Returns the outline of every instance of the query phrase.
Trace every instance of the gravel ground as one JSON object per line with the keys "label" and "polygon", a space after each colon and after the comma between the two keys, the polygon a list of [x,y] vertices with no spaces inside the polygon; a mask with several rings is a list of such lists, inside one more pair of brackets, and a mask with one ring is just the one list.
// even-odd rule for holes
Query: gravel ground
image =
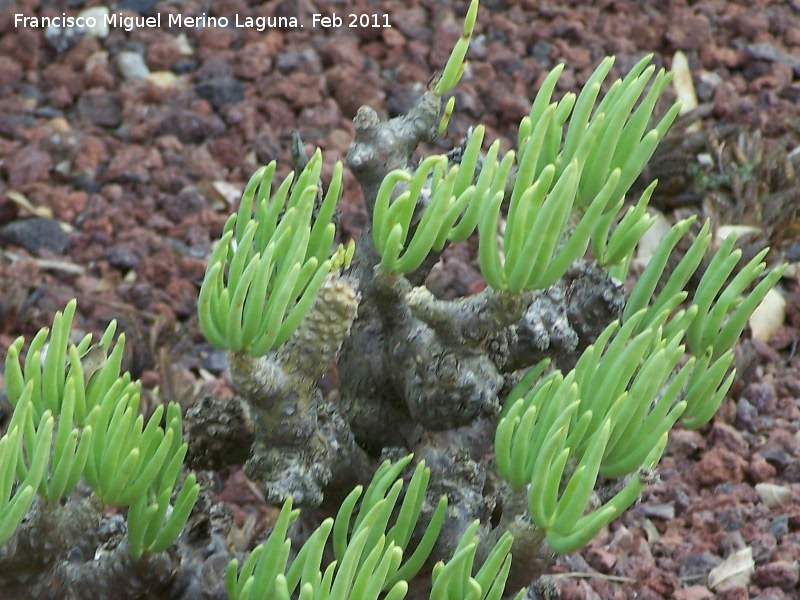
{"label": "gravel ground", "polygon": [[[78,16],[97,2],[0,1],[0,348],[5,349],[20,333],[30,336],[73,296],[79,299],[78,329],[99,332],[115,317],[128,337],[127,369],[142,379],[148,402],[177,398],[188,407],[203,392],[231,393],[224,377],[224,357],[203,343],[194,315],[205,259],[247,178],[257,166],[275,158],[288,171],[290,131],[297,127],[308,145],[323,148],[328,174],[335,159],[343,159],[353,133],[351,120],[360,104],[369,104],[388,117],[405,111],[444,62],[459,33],[467,2],[426,0],[283,1],[262,3],[232,0],[210,1],[124,0],[109,9],[119,20],[105,32],[47,31],[17,17]],[[484,0],[467,71],[459,87],[447,148],[478,120],[487,126],[487,137],[515,138],[516,126],[548,69],[560,62],[567,63],[556,93],[578,89],[604,55],[617,55],[616,73],[623,73],[646,52],[668,68],[677,49],[686,53],[703,111],[699,142],[693,147],[681,131],[656,171],[670,183],[655,201],[665,212],[710,211],[722,223],[756,222],[771,207],[779,207],[765,235],[776,247],[775,256],[798,260],[795,211],[800,201],[790,153],[800,142],[800,3],[788,1],[661,0],[546,3],[532,0]],[[748,340],[738,351],[739,379],[714,423],[699,432],[675,431],[660,470],[662,482],[581,553],[561,558],[556,577],[564,598],[800,599],[800,435],[800,359],[794,353],[800,326],[800,286],[787,277],[782,290],[788,306],[785,324],[768,343]],[[449,250],[433,284],[444,294],[465,294],[482,287],[469,247]],[[224,472],[221,496],[238,507],[240,520],[264,507],[238,472]],[[344,239],[357,235],[365,220],[356,183],[347,175],[339,230]],[[169,17],[180,15],[229,17],[229,27],[169,25]],[[721,184],[695,178],[698,153],[711,157],[710,172],[738,173]],[[127,18],[161,15],[161,26],[124,27]],[[285,18],[284,27],[259,27],[266,17]],[[314,13],[332,18],[329,23],[313,21]]]}

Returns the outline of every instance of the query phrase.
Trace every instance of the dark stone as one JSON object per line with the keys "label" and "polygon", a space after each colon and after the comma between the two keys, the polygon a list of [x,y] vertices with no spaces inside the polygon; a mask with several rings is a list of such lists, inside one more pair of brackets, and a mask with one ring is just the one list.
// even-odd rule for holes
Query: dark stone
{"label": "dark stone", "polygon": [[765,460],[780,470],[786,467],[792,461],[792,457],[781,447],[771,443],[768,443],[759,451]]}
{"label": "dark stone", "polygon": [[69,244],[69,237],[54,219],[44,218],[31,218],[12,222],[0,228],[0,242],[23,247],[32,252],[37,252],[44,248],[56,254],[62,254],[67,248]]}
{"label": "dark stone", "polygon": [[[391,118],[397,117],[406,114],[415,104],[419,97],[419,93],[408,90],[406,91],[398,90],[390,94],[387,100],[386,107],[388,113]],[[461,107],[460,102],[456,102],[457,106]]]}
{"label": "dark stone", "polygon": [[278,18],[283,17],[289,18],[297,16],[299,11],[298,0],[283,0],[274,7],[273,15]]}
{"label": "dark stone", "polygon": [[37,117],[45,118],[49,119],[56,118],[65,116],[62,110],[53,107],[47,106],[41,106],[33,111],[33,114]]}
{"label": "dark stone", "polygon": [[552,51],[552,44],[543,40],[540,40],[533,45],[529,50],[530,55],[538,61],[543,68],[549,68],[552,64],[552,60],[549,58]]}
{"label": "dark stone", "polygon": [[749,82],[768,74],[770,70],[770,63],[763,61],[752,60],[743,65],[742,74],[747,81]]}
{"label": "dark stone", "polygon": [[122,246],[112,246],[105,249],[103,256],[108,262],[112,266],[121,270],[129,270],[137,266],[141,259],[138,255],[129,248]]}
{"label": "dark stone", "polygon": [[83,36],[84,32],[83,28],[73,27],[57,27],[51,25],[45,29],[44,37],[50,46],[59,54],[68,50],[77,44]]}
{"label": "dark stone", "polygon": [[298,68],[302,62],[302,53],[297,50],[291,50],[280,54],[277,58],[275,65],[281,73],[286,74]]}
{"label": "dark stone", "polygon": [[669,485],[669,494],[674,505],[678,513],[684,512],[691,504],[691,498],[685,487],[681,482],[677,482],[677,483]]}
{"label": "dark stone", "polygon": [[776,587],[786,590],[796,590],[796,586],[800,577],[800,567],[796,561],[781,560],[777,560],[773,562],[757,568],[753,575],[753,581],[762,587]]}
{"label": "dark stone", "polygon": [[122,120],[122,106],[115,93],[95,90],[83,93],[78,100],[78,109],[82,117],[86,118],[96,125],[107,127],[115,127],[119,126]]}
{"label": "dark stone", "polygon": [[[16,92],[21,96],[25,98],[31,98],[37,100],[37,103],[46,102],[46,96],[42,89],[37,86],[27,82],[19,81],[16,85]],[[38,108],[33,110],[34,112],[39,109]]]}
{"label": "dark stone", "polygon": [[721,558],[708,552],[689,555],[681,564],[679,570],[679,575],[681,579],[688,580],[699,580],[706,577],[711,570],[722,562]]}
{"label": "dark stone", "polygon": [[241,101],[244,97],[244,84],[239,80],[233,77],[227,76],[210,78],[195,85],[195,92],[201,98],[209,102],[215,110],[226,104],[235,103]]}
{"label": "dark stone", "polygon": [[154,14],[154,10],[158,0],[121,0],[117,6],[117,10],[127,10],[135,12],[142,15],[149,15]]}
{"label": "dark stone", "polygon": [[796,73],[800,72],[800,58],[786,52],[780,48],[771,44],[766,43],[748,44],[745,49],[748,57],[761,61],[778,62],[789,65]]}
{"label": "dark stone", "polygon": [[757,423],[758,419],[758,410],[743,397],[738,400],[735,426],[739,429],[751,432],[757,431],[758,427]]}
{"label": "dark stone", "polygon": [[256,153],[256,157],[260,164],[267,164],[273,160],[280,158],[282,150],[282,146],[280,142],[275,136],[265,133],[257,137],[253,143],[253,149]]}
{"label": "dark stone", "polygon": [[770,383],[756,382],[747,386],[742,394],[758,411],[761,414],[770,414],[775,412],[777,405],[777,395],[774,385]]}
{"label": "dark stone", "polygon": [[728,506],[721,511],[717,516],[718,522],[724,531],[730,532],[738,530],[745,525],[741,509],[735,506]]}
{"label": "dark stone", "polygon": [[72,183],[77,190],[85,191],[88,193],[93,193],[97,192],[100,186],[96,180],[92,171],[86,170],[82,170],[74,173],[71,179]]}
{"label": "dark stone", "polygon": [[321,71],[322,66],[319,54],[312,48],[307,48],[303,50],[289,50],[278,55],[275,65],[281,73],[288,74],[300,68],[304,68],[307,72],[317,73]]}
{"label": "dark stone", "polygon": [[795,460],[788,463],[784,469],[782,473],[783,477],[787,483],[800,483],[800,461]]}
{"label": "dark stone", "polygon": [[[800,242],[795,242],[790,244],[786,247],[785,254],[787,260],[792,261],[796,261],[800,260]],[[800,88],[798,91],[798,99],[800,99]]]}
{"label": "dark stone", "polygon": [[225,371],[228,367],[228,360],[226,351],[208,346],[207,349],[201,350],[200,354],[201,358],[201,366],[210,372],[217,375]]}
{"label": "dark stone", "polygon": [[776,517],[772,522],[769,529],[769,533],[779,541],[789,532],[789,516],[785,514]]}
{"label": "dark stone", "polygon": [[199,64],[197,60],[193,59],[182,59],[175,62],[171,69],[173,73],[178,75],[190,73],[194,71],[198,68]]}
{"label": "dark stone", "polygon": [[222,135],[226,129],[224,122],[215,114],[206,115],[188,110],[177,109],[168,114],[160,123],[160,127],[163,132],[175,135],[183,144],[198,144],[210,138]]}

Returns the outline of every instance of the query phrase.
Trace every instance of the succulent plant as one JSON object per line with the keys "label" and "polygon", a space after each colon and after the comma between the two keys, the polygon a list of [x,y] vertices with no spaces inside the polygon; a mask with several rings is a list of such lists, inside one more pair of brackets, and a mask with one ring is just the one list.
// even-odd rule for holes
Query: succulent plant
{"label": "succulent plant", "polygon": [[[200,403],[188,412],[194,458],[215,465],[244,461],[241,440],[251,446],[244,470],[281,513],[262,545],[235,557],[218,535],[207,546],[225,561],[224,588],[230,600],[405,598],[411,580],[428,576],[431,599],[497,600],[525,588],[547,570],[555,554],[576,551],[631,505],[651,482],[674,423],[696,429],[710,420],[733,382],[733,348],[753,311],[784,273],[781,265],[764,275],[766,249],[732,275],[742,256],[730,237],[719,246],[695,290],[689,283],[712,243],[707,223],[673,269],[666,265],[692,220],[678,221],[666,235],[626,298],[623,287],[637,243],[654,222],[647,210],[655,181],[631,205],[624,199],[681,108],[676,103],[653,125],[656,104],[672,78],[645,57],[600,95],[614,59],[603,60],[580,92],[552,99],[563,65],[548,73],[517,133],[517,149],[501,155],[498,140],[483,151],[485,128],[478,124],[451,153],[410,160],[419,145],[446,131],[455,99],[443,99],[461,77],[479,8],[471,1],[461,36],[443,70],[408,113],[385,122],[369,107],[360,108],[346,162],[362,189],[370,223],[358,242],[334,247],[336,206],[342,194],[343,163],[336,163],[327,189],[321,184],[322,152],[307,157],[299,140],[293,147],[295,171],[274,187],[275,161],[254,173],[210,258],[197,303],[200,326],[209,343],[226,350],[238,398]],[[94,346],[90,336],[70,344],[75,301],[34,337],[22,362],[23,338],[10,347],[5,369],[6,391],[15,409],[0,447],[0,572],[18,590],[32,580],[57,581],[61,591],[89,582],[110,591],[118,574],[129,575],[127,597],[151,583],[173,582],[178,571],[203,560],[180,544],[195,517],[210,532],[212,517],[197,507],[201,484],[182,468],[187,449],[179,405],[158,406],[146,422],[139,409],[140,384],[121,372],[123,335],[114,344],[115,322]],[[446,247],[477,234],[479,264],[488,287],[476,294],[452,300],[437,298],[424,283]],[[124,542],[103,554],[97,527],[107,505],[125,512]],[[67,541],[85,535],[99,558],[74,560]],[[325,394],[319,382],[333,360],[338,364],[338,395]],[[23,565],[18,548],[56,549]]]}

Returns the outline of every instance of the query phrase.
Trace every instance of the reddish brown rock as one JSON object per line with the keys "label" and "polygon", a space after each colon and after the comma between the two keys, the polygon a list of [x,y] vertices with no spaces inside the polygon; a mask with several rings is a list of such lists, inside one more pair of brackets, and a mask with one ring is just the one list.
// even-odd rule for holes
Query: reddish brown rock
{"label": "reddish brown rock", "polygon": [[673,11],[665,36],[675,49],[686,50],[696,50],[706,44],[711,35],[711,21],[706,15],[687,8]]}
{"label": "reddish brown rock", "polygon": [[40,181],[47,181],[50,176],[50,172],[53,166],[51,158],[49,154],[41,150],[36,145],[28,145],[21,150],[14,156],[9,159],[7,167],[9,184],[15,188],[24,189],[26,185]]}
{"label": "reddish brown rock", "polygon": [[749,600],[750,596],[747,587],[738,585],[723,589],[718,591],[716,597],[717,600]]}
{"label": "reddish brown rock", "polygon": [[769,17],[766,11],[758,7],[756,7],[739,13],[729,20],[728,23],[732,30],[737,34],[743,36],[749,40],[755,39],[758,35],[768,31],[770,24]]}
{"label": "reddish brown rock", "polygon": [[86,72],[85,81],[86,85],[90,88],[105,89],[110,90],[115,86],[116,80],[113,73],[107,68],[103,66],[96,66]]}
{"label": "reddish brown rock", "polygon": [[194,314],[197,308],[197,298],[199,290],[195,285],[185,279],[180,278],[171,280],[165,289],[171,300],[171,307],[176,316],[182,318],[186,318]]}
{"label": "reddish brown rock", "polygon": [[237,54],[237,58],[234,64],[234,72],[238,78],[248,80],[254,80],[263,75],[268,73],[272,69],[273,63],[272,59],[274,50],[268,42],[257,43],[249,44],[239,52]]}
{"label": "reddish brown rock", "polygon": [[18,62],[7,56],[0,55],[0,86],[11,86],[17,83],[22,78],[23,72],[23,68]]}
{"label": "reddish brown rock", "polygon": [[709,590],[705,587],[700,585],[692,585],[692,586],[678,590],[673,595],[674,600],[710,600],[716,597],[714,593]]}
{"label": "reddish brown rock", "polygon": [[708,69],[713,69],[721,67],[736,67],[741,65],[744,60],[744,54],[743,50],[731,47],[714,45],[706,45],[700,48],[700,59],[703,66]]}
{"label": "reddish brown rock", "polygon": [[587,550],[586,555],[587,562],[595,569],[603,573],[609,573],[616,563],[617,561],[617,556],[603,548],[593,546]]}
{"label": "reddish brown rock", "polygon": [[800,46],[800,27],[787,27],[784,36],[783,40],[786,45],[791,46]]}
{"label": "reddish brown rock", "polygon": [[124,148],[114,154],[107,168],[102,174],[102,181],[111,182],[145,181],[149,179],[148,172],[150,168],[160,168],[163,164],[157,149],[132,145]]}
{"label": "reddish brown rock", "polygon": [[727,482],[738,483],[744,480],[744,469],[747,463],[742,457],[725,448],[717,446],[705,453],[700,462],[695,465],[694,470],[698,483],[703,486],[711,486]]}
{"label": "reddish brown rock", "polygon": [[106,145],[102,138],[94,136],[86,136],[81,141],[80,149],[73,163],[73,168],[79,171],[87,170],[95,173],[100,164],[108,159],[108,152],[106,149]]}
{"label": "reddish brown rock", "polygon": [[777,469],[763,458],[765,457],[756,452],[751,458],[747,471],[749,477],[755,483],[765,482],[772,478],[777,473]]}
{"label": "reddish brown rock", "polygon": [[145,53],[145,60],[151,71],[155,71],[170,70],[181,57],[180,49],[176,43],[172,40],[168,40],[154,43],[148,46]]}
{"label": "reddish brown rock", "polygon": [[356,113],[359,107],[366,104],[377,110],[382,110],[385,97],[378,79],[371,73],[363,73],[347,67],[332,68],[327,80],[327,86],[339,105],[343,115],[348,118],[352,118]]}

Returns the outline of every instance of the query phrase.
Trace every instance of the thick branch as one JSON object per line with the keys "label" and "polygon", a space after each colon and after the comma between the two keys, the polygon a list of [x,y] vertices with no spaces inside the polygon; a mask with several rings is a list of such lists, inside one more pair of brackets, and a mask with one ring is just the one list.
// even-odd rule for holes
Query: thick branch
{"label": "thick branch", "polygon": [[85,597],[87,591],[91,590],[90,597],[103,600],[165,597],[171,586],[175,571],[178,566],[178,557],[162,552],[145,555],[136,561],[128,555],[127,538],[109,552],[101,552],[93,561],[77,564],[69,563],[63,567],[65,587],[68,592],[62,597],[73,598]]}
{"label": "thick branch", "polygon": [[230,368],[234,383],[244,396],[252,412],[255,440],[246,468],[247,476],[260,483],[267,499],[279,504],[291,495],[296,505],[320,505],[324,486],[341,478],[351,478],[346,472],[361,474],[368,469],[368,459],[356,444],[352,433],[333,405],[324,401],[316,383],[335,357],[355,318],[359,296],[350,282],[332,274],[322,287],[312,308],[290,340],[267,356],[256,358],[243,353],[230,355]]}
{"label": "thick branch", "polygon": [[230,465],[241,465],[246,461],[255,438],[254,425],[247,402],[240,396],[225,400],[210,396],[204,396],[188,409],[184,419],[187,440],[189,447],[187,457],[188,462],[195,468],[218,470]]}
{"label": "thick branch", "polygon": [[393,331],[386,348],[386,360],[393,365],[391,376],[395,387],[402,396],[413,418],[427,429],[441,430],[455,428],[469,423],[479,415],[494,415],[499,409],[497,394],[502,385],[502,379],[492,359],[484,350],[445,344],[429,326],[412,317],[401,327]]}
{"label": "thick branch", "polygon": [[516,343],[511,347],[509,359],[503,370],[510,371],[526,368],[549,356],[564,373],[574,366],[581,354],[597,337],[610,322],[619,317],[624,306],[624,290],[621,283],[609,276],[606,270],[598,265],[581,260],[576,262],[560,281],[545,290],[539,291],[519,322],[512,328],[516,334]]}
{"label": "thick branch", "polygon": [[47,504],[37,497],[26,518],[9,541],[0,548],[0,592],[16,585],[32,586],[44,579],[47,572],[70,552],[81,555],[87,560],[93,556],[97,541],[94,534],[101,516],[101,507],[94,497],[81,497],[76,493],[76,497],[65,504]]}
{"label": "thick branch", "polygon": [[411,154],[421,142],[430,141],[436,133],[441,102],[441,98],[432,91],[427,91],[407,114],[382,123],[376,112],[370,106],[361,106],[354,119],[355,137],[348,151],[347,164],[363,189],[367,212],[371,217],[377,192],[385,176],[394,169],[406,168]]}
{"label": "thick branch", "polygon": [[483,342],[486,338],[502,329],[519,321],[530,304],[533,296],[533,292],[525,292],[517,294],[498,291],[488,287],[477,294],[450,301],[436,299],[430,291],[422,285],[408,290],[406,298],[413,315],[433,328],[441,338],[449,343],[475,345]]}

